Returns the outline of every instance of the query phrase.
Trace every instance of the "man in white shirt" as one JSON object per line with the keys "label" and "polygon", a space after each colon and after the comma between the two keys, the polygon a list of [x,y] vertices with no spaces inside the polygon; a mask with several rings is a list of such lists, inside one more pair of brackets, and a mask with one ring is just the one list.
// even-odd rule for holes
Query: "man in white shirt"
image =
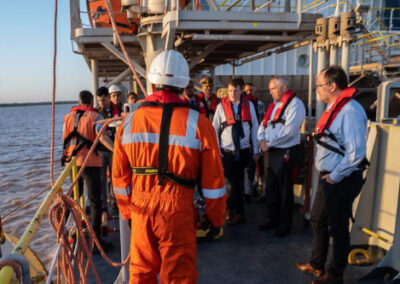
{"label": "man in white shirt", "polygon": [[[315,159],[315,166],[319,173],[319,184],[311,213],[311,223],[313,230],[313,248],[310,262],[295,264],[298,270],[320,276],[311,283],[323,284],[343,283],[343,272],[346,266],[350,245],[349,220],[352,215],[352,203],[361,190],[363,183],[362,172],[368,163],[365,158],[366,148],[367,115],[361,105],[352,98],[357,91],[353,88],[347,87],[347,77],[343,69],[337,66],[331,66],[321,71],[316,82],[316,90],[319,94],[319,100],[328,105],[315,127],[314,136],[317,142],[317,149]],[[333,251],[332,258],[326,273],[324,274],[329,246],[329,237],[333,240]]]}
{"label": "man in white shirt", "polygon": [[251,159],[257,160],[259,145],[258,147],[257,134],[258,124],[256,112],[252,103],[242,97],[241,87],[237,79],[233,79],[228,84],[228,96],[222,99],[216,109],[213,121],[213,125],[218,137],[221,150],[223,166],[225,175],[229,182],[231,187],[227,203],[227,220],[228,224],[237,224],[246,222],[242,196],[244,191],[244,171]]}
{"label": "man in white shirt", "polygon": [[273,101],[269,106],[262,122],[259,127],[257,135],[260,145],[261,150],[267,155],[268,162],[265,185],[267,206],[268,210],[268,220],[263,224],[258,227],[261,230],[277,229],[276,234],[277,237],[284,237],[290,233],[292,220],[293,208],[293,180],[294,168],[298,164],[300,137],[300,129],[305,117],[305,108],[302,102],[288,86],[287,81],[282,77],[272,77],[269,83],[269,91],[272,95]]}

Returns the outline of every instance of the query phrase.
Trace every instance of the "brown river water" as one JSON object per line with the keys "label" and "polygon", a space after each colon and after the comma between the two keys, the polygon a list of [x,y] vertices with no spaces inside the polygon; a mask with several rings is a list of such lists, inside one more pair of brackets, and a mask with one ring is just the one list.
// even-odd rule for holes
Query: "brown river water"
{"label": "brown river water", "polygon": [[[0,107],[0,211],[0,215],[4,216],[17,205],[45,188],[50,184],[50,157],[51,135],[51,105],[37,105],[33,106]],[[32,243],[31,247],[48,269],[54,256],[56,244],[55,234],[50,227],[47,214]],[[3,227],[7,233],[20,237],[45,196],[45,192],[43,194],[7,218]],[[60,159],[62,151],[61,137],[62,133],[63,116],[71,109],[71,104],[56,105],[55,138],[54,180],[58,177],[62,170]],[[68,189],[67,183],[62,189]]]}

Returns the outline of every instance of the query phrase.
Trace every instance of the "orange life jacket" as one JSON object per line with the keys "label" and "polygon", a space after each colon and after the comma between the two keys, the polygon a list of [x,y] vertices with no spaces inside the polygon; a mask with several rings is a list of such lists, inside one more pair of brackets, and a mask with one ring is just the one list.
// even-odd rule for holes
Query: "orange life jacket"
{"label": "orange life jacket", "polygon": [[283,115],[285,110],[289,104],[296,95],[294,91],[290,90],[289,90],[281,99],[279,108],[276,111],[273,118],[272,119],[270,118],[272,113],[275,106],[275,102],[273,102],[268,106],[267,110],[263,119],[263,126],[266,127],[270,124],[273,126],[277,123],[279,123],[279,122],[284,124],[285,122],[282,118]]}
{"label": "orange life jacket", "polygon": [[193,210],[193,189],[195,181],[199,181],[206,204],[205,210],[210,221],[216,226],[221,226],[224,222],[224,215],[226,199],[223,170],[217,141],[214,130],[209,120],[196,111],[189,108],[187,104],[182,105],[182,100],[174,93],[167,91],[159,91],[145,99],[140,108],[126,116],[118,129],[114,146],[113,161],[113,182],[115,194],[120,211],[124,219],[129,219],[132,212],[143,214],[157,210],[171,212],[180,208],[187,208],[184,210]]}
{"label": "orange life jacket", "polygon": [[[67,164],[73,156],[76,156],[77,166],[81,166],[87,155],[89,150],[97,136],[94,125],[99,115],[93,107],[86,105],[72,107],[71,112],[64,116],[63,149],[62,165]],[[92,167],[101,167],[101,158],[95,150],[89,158],[87,166]]]}

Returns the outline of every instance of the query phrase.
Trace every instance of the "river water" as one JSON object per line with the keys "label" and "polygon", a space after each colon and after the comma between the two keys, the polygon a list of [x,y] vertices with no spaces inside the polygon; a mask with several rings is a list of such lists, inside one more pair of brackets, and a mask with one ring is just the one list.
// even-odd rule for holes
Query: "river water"
{"label": "river water", "polygon": [[[3,216],[21,202],[27,199],[43,189],[50,184],[50,157],[51,135],[51,105],[37,105],[33,106],[0,107],[0,185],[0,215]],[[55,234],[50,227],[47,214],[32,243],[31,247],[47,267],[49,267],[55,252],[56,240]],[[45,193],[13,214],[5,220],[4,228],[7,233],[20,237],[46,194]],[[62,170],[60,162],[62,151],[61,141],[63,118],[73,105],[67,104],[56,105],[55,136],[55,143],[54,180],[58,177]],[[67,190],[67,185],[62,189]]]}

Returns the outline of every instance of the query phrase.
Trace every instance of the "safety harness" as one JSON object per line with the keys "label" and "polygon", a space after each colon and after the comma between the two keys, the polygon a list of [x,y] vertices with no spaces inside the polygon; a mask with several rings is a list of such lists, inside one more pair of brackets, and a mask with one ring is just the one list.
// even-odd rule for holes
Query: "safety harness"
{"label": "safety harness", "polygon": [[[346,88],[337,98],[329,110],[325,110],[321,116],[315,128],[313,135],[317,143],[318,144],[323,147],[342,156],[345,156],[345,146],[341,145],[335,135],[328,130],[330,126],[338,114],[342,109],[353,97],[356,92],[356,88]],[[323,137],[328,137],[338,145],[338,148],[331,145],[321,140]],[[365,157],[358,167],[361,169],[365,169],[369,166],[369,162]]]}
{"label": "safety harness", "polygon": [[[355,88],[346,88],[339,96],[335,101],[329,110],[325,110],[321,116],[317,124],[313,133],[314,138],[315,138],[317,143],[323,147],[342,156],[346,155],[345,154],[345,147],[339,143],[336,137],[329,130],[330,126],[338,114],[345,105],[352,99],[354,94],[355,94],[356,90]],[[327,137],[337,143],[339,148],[337,148],[325,142],[321,141],[321,137]]]}
{"label": "safety harness", "polygon": [[[77,154],[83,147],[87,147],[89,150],[92,146],[94,142],[84,137],[77,131],[80,119],[82,117],[86,110],[77,110],[74,127],[73,131],[64,139],[63,148],[63,155],[61,159],[61,165],[64,166],[66,162],[67,163],[71,161],[72,157],[77,155]],[[74,145],[75,143],[75,145],[74,149],[70,155],[67,155],[66,152],[67,147]],[[99,149],[96,145],[95,151],[96,155]],[[72,144],[73,142],[74,140],[74,144]]]}
{"label": "safety harness", "polygon": [[181,107],[190,108],[190,105],[186,103],[162,103],[150,101],[145,102],[141,103],[139,108],[146,107],[162,107],[162,115],[159,140],[159,145],[158,168],[150,167],[132,167],[133,174],[140,175],[158,175],[159,180],[157,185],[163,185],[164,181],[164,178],[166,178],[172,182],[180,186],[188,188],[193,188],[197,185],[198,181],[194,179],[189,179],[167,171],[168,167],[169,134],[173,109],[177,107]]}
{"label": "safety harness", "polygon": [[273,118],[271,120],[271,115],[275,107],[275,102],[273,102],[268,106],[267,110],[263,119],[263,126],[265,127],[270,126],[275,127],[275,124],[280,123],[285,124],[286,120],[282,119],[284,112],[290,103],[295,97],[296,95],[294,91],[290,90],[281,98],[280,105],[276,111]]}

